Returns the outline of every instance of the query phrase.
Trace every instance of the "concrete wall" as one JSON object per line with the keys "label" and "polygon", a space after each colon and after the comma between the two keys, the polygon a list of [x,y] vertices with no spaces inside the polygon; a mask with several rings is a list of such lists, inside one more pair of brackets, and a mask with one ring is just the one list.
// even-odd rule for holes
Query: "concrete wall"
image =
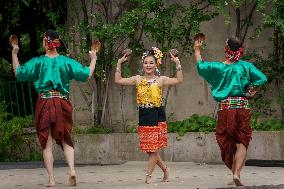
{"label": "concrete wall", "polygon": [[[75,162],[78,164],[119,164],[125,161],[136,161],[147,160],[147,154],[140,151],[139,147],[138,134],[120,133],[116,133],[114,134],[100,134],[78,135],[74,135],[75,149]],[[173,133],[168,133],[168,147],[161,150],[160,153],[164,161],[211,163],[222,163],[219,148],[216,142],[214,133],[188,133],[184,136],[181,137]],[[248,159],[275,160],[284,160],[284,132],[254,132],[252,140],[249,147]],[[56,146],[55,159],[64,159],[61,151],[58,146]]]}

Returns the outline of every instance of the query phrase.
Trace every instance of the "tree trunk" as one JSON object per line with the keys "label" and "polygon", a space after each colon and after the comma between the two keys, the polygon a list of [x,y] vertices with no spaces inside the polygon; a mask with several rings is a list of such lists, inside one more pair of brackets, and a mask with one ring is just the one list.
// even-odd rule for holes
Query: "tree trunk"
{"label": "tree trunk", "polygon": [[100,124],[101,122],[100,117],[101,119],[102,110],[101,112],[102,104],[102,81],[98,79],[96,79],[97,93],[97,107],[96,112],[97,110],[96,116],[96,120],[95,120],[97,124]]}
{"label": "tree trunk", "polygon": [[240,13],[240,9],[238,6],[238,9],[237,7],[235,11],[236,15],[236,25],[237,23],[236,29],[236,33],[235,31],[236,38],[237,36],[240,40],[241,38],[241,18],[239,17],[241,17]]}
{"label": "tree trunk", "polygon": [[104,124],[104,118],[106,110],[108,97],[109,87],[110,76],[110,72],[109,71],[107,81],[104,92],[104,97],[102,110],[102,114],[100,120],[101,124],[104,125],[103,122]]}

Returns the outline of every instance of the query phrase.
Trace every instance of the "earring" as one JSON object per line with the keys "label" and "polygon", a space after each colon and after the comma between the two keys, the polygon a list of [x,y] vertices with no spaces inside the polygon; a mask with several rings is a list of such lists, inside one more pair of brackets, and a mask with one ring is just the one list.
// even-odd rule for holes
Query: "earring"
{"label": "earring", "polygon": [[158,68],[156,66],[155,70],[158,76],[160,76],[160,72]]}

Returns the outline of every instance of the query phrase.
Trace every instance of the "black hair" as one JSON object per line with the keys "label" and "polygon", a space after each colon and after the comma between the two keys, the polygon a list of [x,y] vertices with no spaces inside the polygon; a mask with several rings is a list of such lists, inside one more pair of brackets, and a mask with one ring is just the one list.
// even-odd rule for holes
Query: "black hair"
{"label": "black hair", "polygon": [[53,30],[49,30],[45,32],[44,35],[48,37],[52,40],[59,39],[61,46],[60,45],[59,50],[64,52],[67,53],[67,47],[64,42],[60,37],[59,33],[57,31]]}
{"label": "black hair", "polygon": [[236,37],[230,37],[229,39],[228,37],[227,44],[230,50],[234,51],[238,51],[241,46],[242,48],[242,42]]}
{"label": "black hair", "polygon": [[59,39],[59,33],[57,31],[53,30],[49,30],[45,32],[45,36],[49,37],[51,40]]}
{"label": "black hair", "polygon": [[147,57],[153,57],[155,61],[156,64],[157,62],[157,60],[155,56],[153,55],[155,55],[155,51],[151,49],[146,51],[144,56],[143,57],[143,61],[144,63],[144,59]]}
{"label": "black hair", "polygon": [[152,50],[148,50],[148,54],[151,55],[155,56],[153,55],[155,55],[155,51],[151,49]]}

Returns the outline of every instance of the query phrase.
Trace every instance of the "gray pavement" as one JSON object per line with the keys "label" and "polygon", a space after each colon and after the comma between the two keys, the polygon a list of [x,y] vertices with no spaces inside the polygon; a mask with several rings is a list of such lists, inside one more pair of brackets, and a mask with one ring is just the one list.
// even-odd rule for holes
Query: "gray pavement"
{"label": "gray pavement", "polygon": [[[59,167],[54,169],[57,183],[55,188],[62,189],[66,188],[91,189],[176,189],[189,189],[222,188],[231,188],[227,184],[231,179],[230,171],[223,165],[217,165],[199,164],[187,162],[167,162],[170,169],[171,182],[167,183],[160,182],[162,175],[161,171],[157,166],[153,175],[153,183],[149,185],[144,184],[147,162],[137,162],[130,162],[120,165],[92,166],[77,166],[76,169],[78,186],[74,187],[67,186],[66,183],[68,178],[66,174],[66,167]],[[16,169],[0,170],[0,189],[39,189],[46,188],[45,185],[47,181],[47,175],[44,168],[36,168],[32,169]],[[243,171],[242,178],[244,184],[252,187],[245,187],[251,189],[269,188],[272,189],[284,189],[284,168],[278,167],[260,167],[246,166]]]}

